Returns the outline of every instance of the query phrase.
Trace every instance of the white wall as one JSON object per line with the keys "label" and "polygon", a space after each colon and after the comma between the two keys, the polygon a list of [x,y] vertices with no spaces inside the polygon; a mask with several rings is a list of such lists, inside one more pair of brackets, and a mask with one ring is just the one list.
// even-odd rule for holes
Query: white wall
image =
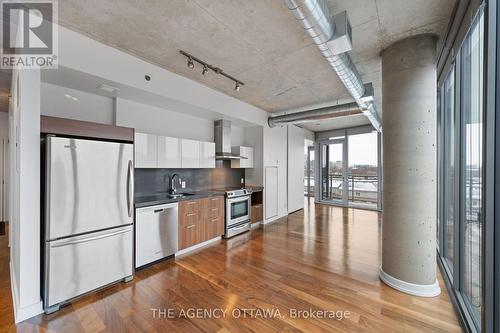
{"label": "white wall", "polygon": [[34,69],[13,71],[11,92],[13,96],[9,110],[11,127],[10,136],[10,150],[11,154],[10,167],[11,180],[10,189],[11,207],[9,216],[11,237],[11,277],[16,323],[42,312],[42,305],[40,297],[40,71]]}
{"label": "white wall", "polygon": [[[45,115],[106,124],[113,124],[135,128],[137,131],[204,141],[214,141],[214,124],[212,120],[181,113],[174,109],[170,110],[140,103],[121,98],[115,99],[44,82],[41,84],[41,114]],[[242,127],[232,125],[232,146],[245,145],[245,132]],[[66,97],[66,93],[77,98],[77,101]]]}
{"label": "white wall", "polygon": [[190,139],[213,142],[214,134],[214,126],[213,121],[168,110],[126,100],[121,98],[116,98],[116,125],[136,128],[136,131],[162,135]]}
{"label": "white wall", "polygon": [[[114,103],[112,98],[89,93],[60,86],[42,82],[41,87],[41,114],[50,116],[66,118],[84,121],[96,122],[106,124],[113,124],[114,120]],[[77,101],[64,96],[67,94],[78,99]]]}

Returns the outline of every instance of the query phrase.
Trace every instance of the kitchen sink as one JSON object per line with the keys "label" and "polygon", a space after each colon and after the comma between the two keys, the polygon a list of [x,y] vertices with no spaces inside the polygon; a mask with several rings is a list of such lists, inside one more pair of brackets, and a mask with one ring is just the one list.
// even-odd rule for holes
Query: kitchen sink
{"label": "kitchen sink", "polygon": [[173,199],[178,199],[191,196],[195,195],[192,193],[177,193],[175,194],[167,194],[167,197]]}

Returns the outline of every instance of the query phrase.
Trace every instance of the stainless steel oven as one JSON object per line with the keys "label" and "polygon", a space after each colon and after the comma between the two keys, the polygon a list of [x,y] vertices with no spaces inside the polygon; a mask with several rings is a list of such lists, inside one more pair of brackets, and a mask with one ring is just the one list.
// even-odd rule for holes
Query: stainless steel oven
{"label": "stainless steel oven", "polygon": [[251,218],[251,191],[244,189],[240,189],[238,190],[230,191],[226,192],[226,214],[225,237],[228,238],[249,230],[250,230]]}

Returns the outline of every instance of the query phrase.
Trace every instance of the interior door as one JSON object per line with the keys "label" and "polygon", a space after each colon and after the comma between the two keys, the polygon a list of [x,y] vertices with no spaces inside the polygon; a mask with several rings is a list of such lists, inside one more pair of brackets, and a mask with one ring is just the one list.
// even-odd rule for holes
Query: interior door
{"label": "interior door", "polygon": [[346,156],[347,152],[347,146],[345,138],[340,139],[334,139],[321,143],[321,201],[335,203],[343,205],[347,205],[348,196],[347,167],[347,160]]}

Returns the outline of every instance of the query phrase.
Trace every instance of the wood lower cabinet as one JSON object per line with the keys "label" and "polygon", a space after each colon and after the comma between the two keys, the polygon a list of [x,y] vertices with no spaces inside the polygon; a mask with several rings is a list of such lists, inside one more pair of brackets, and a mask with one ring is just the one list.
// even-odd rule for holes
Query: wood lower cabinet
{"label": "wood lower cabinet", "polygon": [[181,250],[222,235],[224,234],[224,196],[217,196],[197,200],[183,201],[179,203],[179,227],[178,244],[179,250]]}
{"label": "wood lower cabinet", "polygon": [[201,235],[202,233],[200,224],[188,224],[186,225],[179,226],[179,234],[178,245],[180,250],[190,247],[197,244],[201,242]]}
{"label": "wood lower cabinet", "polygon": [[220,196],[216,197],[212,197],[203,199],[205,208],[205,218],[203,238],[206,240],[208,240],[224,234],[224,198]]}
{"label": "wood lower cabinet", "polygon": [[188,201],[184,201],[179,203],[179,212],[178,245],[179,249],[183,249],[199,243],[201,239],[202,235],[202,229],[203,213],[202,204],[201,200],[192,200]]}
{"label": "wood lower cabinet", "polygon": [[252,223],[262,222],[263,220],[263,206],[262,204],[258,204],[256,205],[252,205],[252,218],[251,216]]}

